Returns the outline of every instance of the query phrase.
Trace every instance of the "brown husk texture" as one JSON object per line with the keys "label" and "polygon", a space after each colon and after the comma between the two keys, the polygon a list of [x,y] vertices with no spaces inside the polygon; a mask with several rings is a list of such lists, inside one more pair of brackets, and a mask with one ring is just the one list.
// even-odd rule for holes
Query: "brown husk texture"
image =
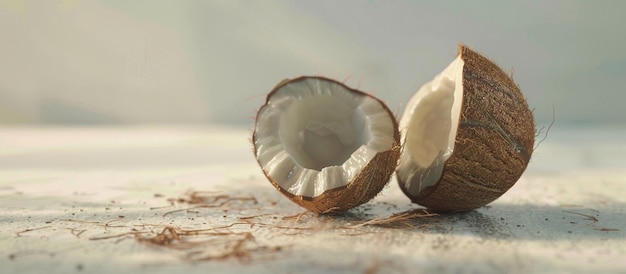
{"label": "brown husk texture", "polygon": [[[317,78],[321,80],[333,81],[342,85],[347,89],[365,96],[369,96],[379,102],[388,113],[393,123],[394,133],[394,142],[389,150],[378,153],[370,161],[354,179],[345,186],[328,190],[322,194],[316,197],[306,197],[292,194],[283,188],[263,169],[264,174],[272,184],[283,194],[295,203],[315,213],[326,213],[339,212],[347,210],[367,202],[376,196],[385,187],[396,168],[400,153],[400,135],[398,129],[398,125],[394,115],[383,102],[369,94],[348,87],[334,80],[321,77],[313,77],[305,76],[290,80],[285,80],[278,84],[267,98],[268,103],[272,94],[282,86],[294,81],[298,81],[310,78]],[[253,136],[253,144],[255,144],[254,140],[257,136]],[[254,152],[256,158],[256,146]]]}
{"label": "brown husk texture", "polygon": [[440,211],[467,211],[486,205],[499,197],[515,184],[526,168],[534,148],[535,128],[534,119],[525,99],[514,81],[501,69],[488,59],[460,44],[459,53],[464,62],[463,73],[463,84],[464,92],[459,124],[453,154],[445,163],[442,177],[438,183],[421,191],[419,196],[410,198],[416,203]]}

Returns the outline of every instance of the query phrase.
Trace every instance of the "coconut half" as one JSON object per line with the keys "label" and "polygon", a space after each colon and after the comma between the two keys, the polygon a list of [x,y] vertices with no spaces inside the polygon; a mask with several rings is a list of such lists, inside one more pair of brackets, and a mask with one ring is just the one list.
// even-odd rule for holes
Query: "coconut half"
{"label": "coconut half", "polygon": [[397,171],[397,179],[402,190],[413,202],[440,211],[466,211],[486,205],[501,196],[518,180],[527,166],[533,151],[535,132],[535,125],[531,111],[518,87],[508,75],[488,59],[460,44],[457,58],[431,81],[422,86],[409,101],[400,120],[403,147]]}
{"label": "coconut half", "polygon": [[321,77],[302,77],[283,81],[268,94],[266,102],[259,110],[256,118],[253,136],[254,151],[257,161],[268,179],[277,189],[294,202],[314,212],[323,213],[347,210],[370,200],[382,190],[395,170],[400,153],[398,126],[394,116],[383,102],[370,95],[348,87],[340,82]]}

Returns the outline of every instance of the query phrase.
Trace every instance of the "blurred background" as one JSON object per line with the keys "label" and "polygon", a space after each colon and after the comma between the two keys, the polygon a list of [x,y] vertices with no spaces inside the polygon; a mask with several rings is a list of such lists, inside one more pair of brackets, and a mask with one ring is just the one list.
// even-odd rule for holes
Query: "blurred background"
{"label": "blurred background", "polygon": [[457,43],[461,42],[482,53],[513,74],[534,112],[539,125],[550,124],[555,111],[557,125],[620,124],[626,121],[624,78],[626,74],[626,20],[622,13],[626,8],[626,1],[392,1],[195,1],[119,0],[97,1],[38,1],[0,0],[0,124],[202,124],[206,123],[251,126],[256,109],[261,106],[268,91],[282,79],[306,75],[320,75],[336,79],[380,97],[398,114],[404,103],[417,89],[448,65],[455,57]]}

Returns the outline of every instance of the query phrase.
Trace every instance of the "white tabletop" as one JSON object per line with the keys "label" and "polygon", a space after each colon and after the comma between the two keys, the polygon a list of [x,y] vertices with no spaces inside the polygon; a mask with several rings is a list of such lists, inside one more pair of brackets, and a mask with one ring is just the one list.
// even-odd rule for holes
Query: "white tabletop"
{"label": "white tabletop", "polygon": [[[0,263],[3,273],[217,273],[253,272],[258,273],[329,273],[502,272],[626,272],[626,129],[609,127],[580,129],[554,128],[544,142],[540,144],[527,171],[512,189],[492,204],[468,213],[427,217],[402,194],[394,178],[380,195],[367,204],[334,216],[295,215],[304,211],[273,188],[256,164],[249,141],[250,130],[215,126],[203,127],[158,126],[138,127],[5,127],[0,129]],[[397,220],[383,219],[398,213]]]}

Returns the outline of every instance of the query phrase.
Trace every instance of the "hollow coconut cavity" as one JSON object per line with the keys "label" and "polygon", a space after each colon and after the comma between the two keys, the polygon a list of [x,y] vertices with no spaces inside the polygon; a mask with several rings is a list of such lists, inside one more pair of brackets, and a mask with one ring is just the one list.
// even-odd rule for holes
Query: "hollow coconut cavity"
{"label": "hollow coconut cavity", "polygon": [[301,77],[296,79],[283,81],[268,95],[266,103],[257,114],[253,139],[255,154],[258,162],[270,182],[289,198],[304,207],[316,212],[328,212],[345,210],[366,202],[375,196],[384,187],[395,169],[399,153],[399,134],[395,118],[384,103],[368,94],[349,88],[341,83],[323,77]]}
{"label": "hollow coconut cavity", "polygon": [[527,166],[534,144],[534,121],[530,110],[519,89],[508,75],[486,58],[461,45],[457,58],[431,81],[423,85],[408,102],[400,121],[403,148],[397,171],[397,178],[403,192],[414,202],[440,211],[466,211],[482,206],[496,199],[509,189],[519,178]]}

